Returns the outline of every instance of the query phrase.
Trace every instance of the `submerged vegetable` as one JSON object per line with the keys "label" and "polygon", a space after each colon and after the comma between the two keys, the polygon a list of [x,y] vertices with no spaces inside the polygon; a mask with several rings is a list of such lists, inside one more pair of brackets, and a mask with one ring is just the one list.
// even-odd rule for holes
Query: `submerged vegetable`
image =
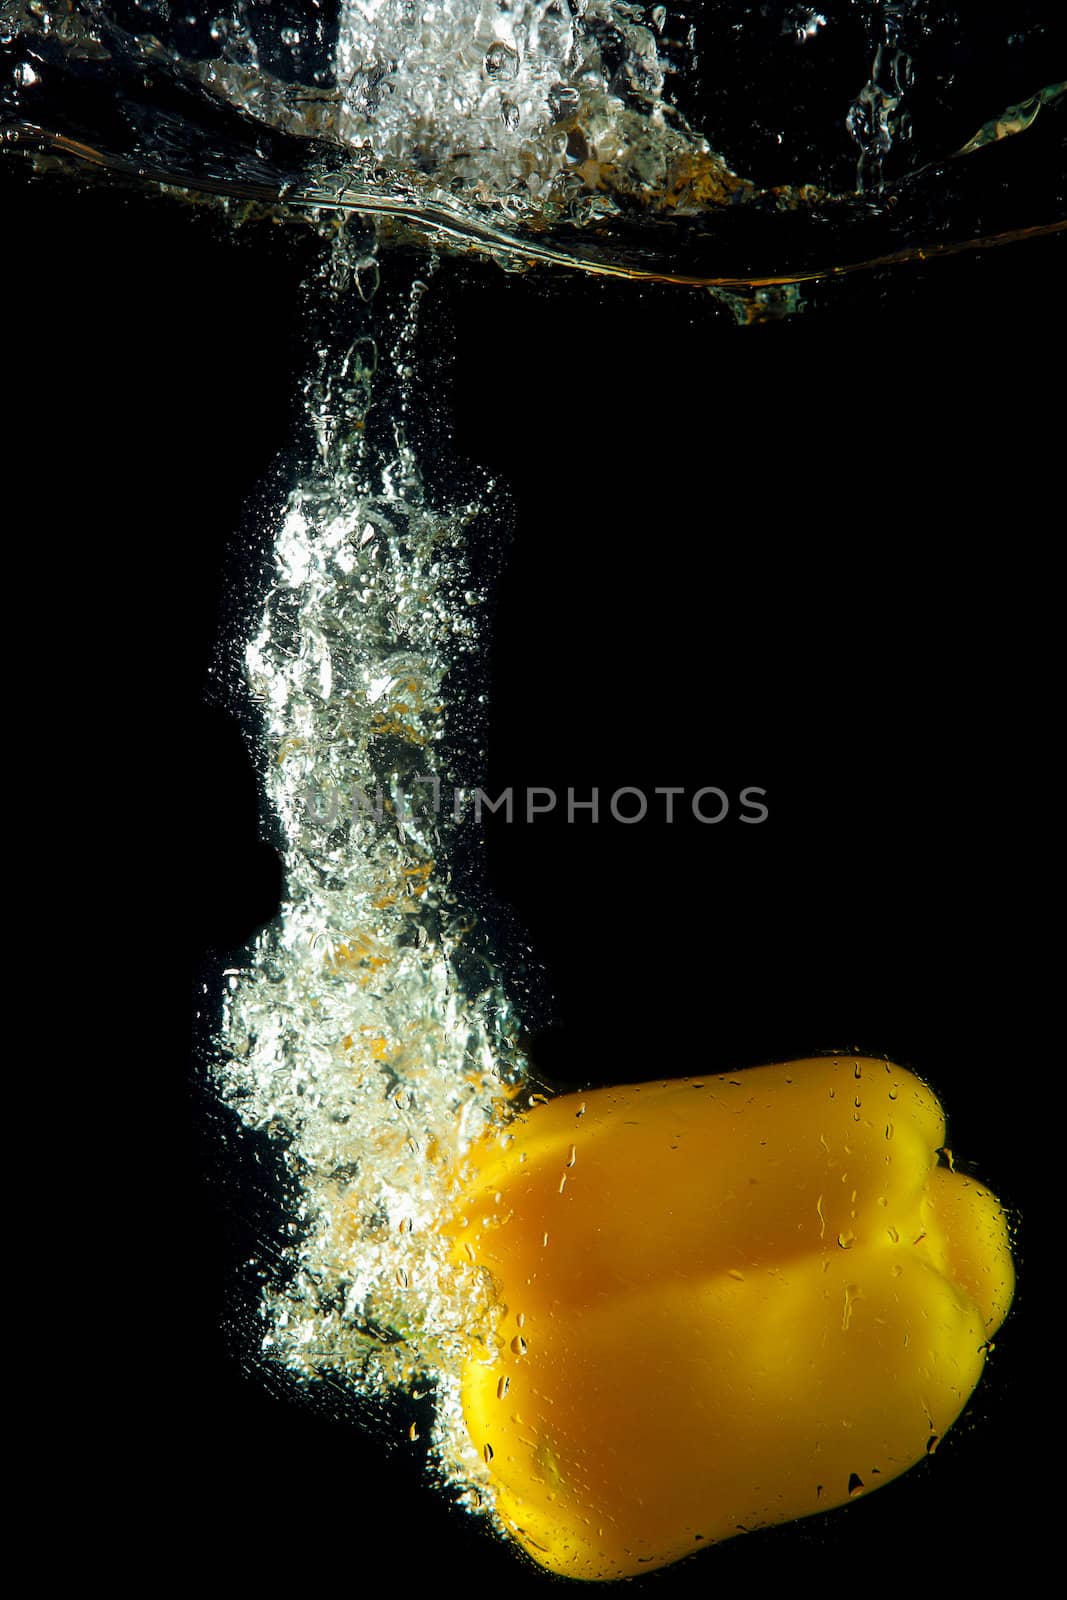
{"label": "submerged vegetable", "polygon": [[552,1100],[474,1148],[463,1190],[446,1228],[457,1261],[474,1262],[490,1274],[503,1307],[496,1345],[471,1345],[461,1397],[471,1440],[488,1465],[500,1522],[543,1567],[578,1579],[611,1579],[647,1571],[736,1533],[825,1510],[890,1480],[920,1459],[960,1414],[981,1373],[988,1339],[1004,1319],[1013,1293],[1013,1272],[1003,1211],[987,1189],[941,1163],[945,1121],[934,1094],[912,1074],[883,1060],[810,1059],[721,1077],[604,1090]]}

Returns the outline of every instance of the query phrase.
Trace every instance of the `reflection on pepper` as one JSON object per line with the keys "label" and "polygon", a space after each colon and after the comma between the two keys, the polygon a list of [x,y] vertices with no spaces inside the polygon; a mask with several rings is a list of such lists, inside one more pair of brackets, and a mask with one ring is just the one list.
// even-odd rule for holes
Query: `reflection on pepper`
{"label": "reflection on pepper", "polygon": [[889,1481],[923,1457],[958,1416],[979,1379],[988,1343],[1012,1301],[1013,1273],[1004,1213],[990,1191],[951,1168],[942,1111],[933,1093],[909,1072],[880,1060],[828,1057],[754,1069],[732,1077],[672,1081],[560,1097],[476,1146],[446,1231],[457,1259],[489,1272],[504,1309],[495,1346],[471,1345],[463,1377],[463,1412],[473,1443],[488,1465],[500,1522],[542,1567],[576,1578],[609,1579],[645,1572],[736,1533],[826,1510]]}

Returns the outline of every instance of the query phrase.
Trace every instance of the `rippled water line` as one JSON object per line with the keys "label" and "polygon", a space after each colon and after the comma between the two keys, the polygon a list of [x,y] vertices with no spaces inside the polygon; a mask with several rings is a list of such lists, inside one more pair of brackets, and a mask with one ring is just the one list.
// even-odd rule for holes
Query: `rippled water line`
{"label": "rippled water line", "polygon": [[[443,241],[519,266],[549,265],[594,276],[685,288],[758,289],[815,283],[909,263],[926,262],[1067,232],[1067,218],[990,234],[904,247],[869,258],[795,270],[737,275],[688,274],[638,267],[608,260],[589,260],[565,250],[526,239],[520,241],[479,218],[476,222],[446,208],[342,186],[340,190],[308,188],[281,194],[267,187],[205,178],[192,179],[161,168],[137,164],[60,135],[23,125],[7,131],[18,136],[22,150],[28,154],[52,152],[137,181],[208,197],[229,198],[302,212],[338,212],[398,219],[414,233],[424,232],[431,241]],[[955,154],[969,154],[986,145],[975,138]],[[1020,127],[1011,127],[997,138],[1013,136],[1031,125],[1032,119]]]}

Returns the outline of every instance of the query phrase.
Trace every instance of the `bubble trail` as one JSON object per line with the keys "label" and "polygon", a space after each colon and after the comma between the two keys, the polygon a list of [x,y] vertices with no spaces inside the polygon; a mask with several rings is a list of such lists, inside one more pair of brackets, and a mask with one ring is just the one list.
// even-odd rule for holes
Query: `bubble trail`
{"label": "bubble trail", "polygon": [[[472,1327],[489,1334],[496,1314],[483,1275],[454,1268],[435,1226],[469,1144],[507,1114],[523,1083],[524,1063],[513,1042],[515,1017],[480,927],[453,890],[448,853],[463,822],[463,783],[477,795],[478,737],[455,740],[456,690],[464,659],[481,645],[469,544],[485,505],[472,501],[441,508],[427,490],[408,433],[414,341],[428,273],[407,279],[405,305],[382,305],[401,284],[401,269],[382,290],[371,236],[353,229],[332,235],[314,291],[317,348],[304,393],[305,416],[317,447],[314,469],[290,490],[278,520],[269,588],[244,656],[248,688],[262,715],[267,799],[279,825],[286,887],[281,914],[256,940],[240,970],[229,973],[214,1076],[218,1091],[249,1128],[268,1133],[279,1151],[290,1208],[288,1242],[263,1294],[263,1351],[299,1378],[339,1377],[371,1403],[422,1379],[438,1389],[434,1455],[461,1492],[485,1477],[464,1430],[458,1403],[458,1363]],[[373,398],[381,402],[385,427],[367,426]]]}

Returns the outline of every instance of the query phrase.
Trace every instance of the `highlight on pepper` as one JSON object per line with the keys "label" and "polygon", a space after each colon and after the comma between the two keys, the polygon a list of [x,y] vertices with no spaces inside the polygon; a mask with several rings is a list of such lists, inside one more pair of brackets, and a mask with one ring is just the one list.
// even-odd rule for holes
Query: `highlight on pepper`
{"label": "highlight on pepper", "polygon": [[1014,1279],[1004,1211],[986,1187],[957,1171],[944,1150],[945,1121],[935,1095],[913,1073],[881,1060],[841,1057],[798,1061],[721,1076],[608,1089],[553,1099],[475,1144],[444,1229],[454,1261],[486,1274],[502,1309],[494,1338],[470,1342],[462,1377],[462,1408],[470,1439],[486,1464],[498,1522],[544,1569],[578,1579],[608,1580],[646,1572],[734,1534],[821,1512],[885,1484],[924,1457],[961,1413],[981,1374],[989,1340],[1009,1311]]}

